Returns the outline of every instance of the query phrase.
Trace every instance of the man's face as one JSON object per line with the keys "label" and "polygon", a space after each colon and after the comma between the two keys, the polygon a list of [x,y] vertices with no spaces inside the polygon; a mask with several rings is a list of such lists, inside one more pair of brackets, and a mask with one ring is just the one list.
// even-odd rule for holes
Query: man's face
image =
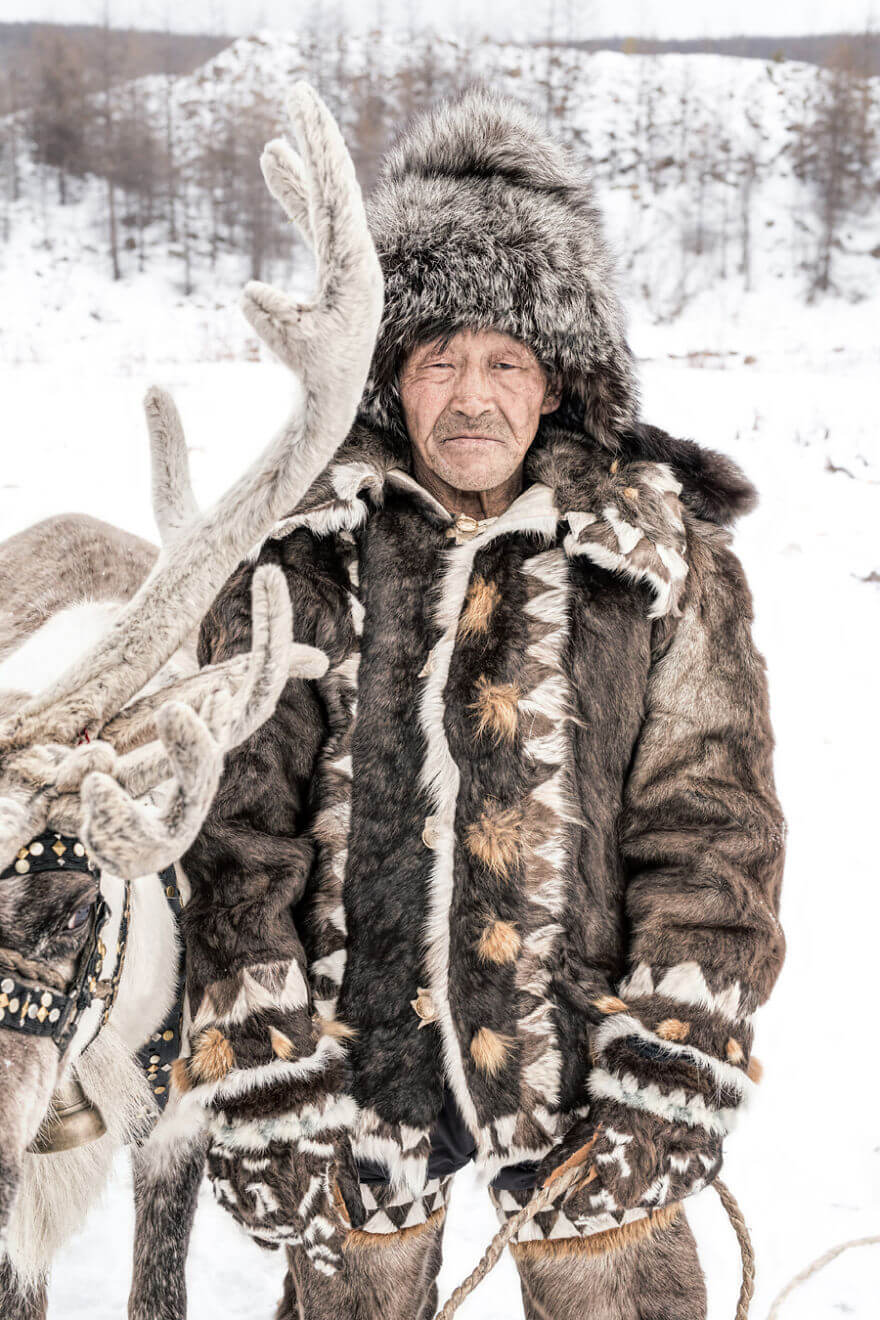
{"label": "man's face", "polygon": [[415,346],[405,361],[398,380],[404,415],[412,446],[427,467],[449,486],[461,491],[487,491],[503,485],[518,470],[536,434],[541,416],[558,408],[561,394],[555,381],[550,381],[530,347],[508,335],[492,330],[461,330],[440,350],[437,340]]}

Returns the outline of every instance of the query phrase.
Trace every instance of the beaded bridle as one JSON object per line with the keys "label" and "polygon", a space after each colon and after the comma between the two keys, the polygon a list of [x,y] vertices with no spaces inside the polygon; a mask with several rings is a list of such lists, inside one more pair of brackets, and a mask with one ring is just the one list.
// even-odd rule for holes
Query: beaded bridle
{"label": "beaded bridle", "polygon": [[[19,978],[20,960],[8,956],[10,952],[0,948],[0,1028],[51,1039],[63,1055],[84,1015],[100,1002],[100,1011],[95,1011],[94,1035],[107,1019],[115,998],[123,965],[130,913],[130,885],[126,882],[111,977],[102,980],[107,956],[106,935],[114,915],[99,889],[93,902],[89,920],[89,930],[71,981],[63,990],[29,973],[26,980]],[[36,878],[42,874],[72,871],[89,874],[100,880],[100,872],[79,839],[47,831],[21,848],[15,861],[0,873],[0,882],[25,875]]]}
{"label": "beaded bridle", "polygon": [[[12,950],[0,948],[0,1029],[10,1029],[27,1035],[51,1039],[63,1056],[86,1014],[93,1013],[94,1023],[87,1045],[107,1021],[114,1005],[125,961],[131,917],[131,884],[125,881],[121,909],[112,951],[107,946],[115,915],[99,887],[91,906],[88,933],[72,979],[63,989],[49,983],[37,960],[24,959]],[[20,849],[16,861],[0,872],[0,884],[12,878],[70,871],[90,874],[100,884],[101,872],[80,840],[54,832],[45,832]],[[167,1072],[180,1047],[183,977],[178,968],[178,992],[167,1019],[138,1053],[158,1106],[163,1109],[167,1094]],[[173,866],[159,873],[166,899],[177,922],[180,910],[180,898]]]}

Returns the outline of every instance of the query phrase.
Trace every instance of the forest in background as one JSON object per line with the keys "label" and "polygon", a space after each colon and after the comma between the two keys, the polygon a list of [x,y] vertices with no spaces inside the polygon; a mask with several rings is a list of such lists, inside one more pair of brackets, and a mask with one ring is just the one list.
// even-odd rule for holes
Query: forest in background
{"label": "forest in background", "polygon": [[[749,287],[757,218],[754,212],[757,190],[782,168],[801,185],[792,202],[793,224],[810,237],[792,248],[807,299],[835,290],[835,264],[849,223],[870,217],[880,195],[880,80],[875,75],[876,33],[797,39],[745,38],[705,43],[571,41],[559,21],[545,39],[522,50],[521,65],[505,64],[508,86],[517,83],[598,180],[612,189],[624,188],[646,208],[665,193],[674,199],[682,266],[699,258],[711,278],[726,279],[735,269]],[[6,66],[0,84],[0,243],[10,238],[17,223],[33,223],[33,206],[22,212],[23,197],[36,206],[47,246],[67,207],[98,187],[97,237],[114,280],[128,270],[144,270],[159,253],[179,260],[182,291],[188,295],[200,270],[212,270],[223,254],[239,254],[253,277],[266,277],[273,264],[288,257],[289,231],[259,181],[257,163],[263,143],[284,129],[283,105],[276,89],[249,73],[246,62],[272,45],[272,34],[236,40],[93,28],[0,24],[0,59]],[[308,76],[341,122],[364,189],[369,188],[395,129],[421,107],[465,87],[493,64],[486,37],[476,47],[418,31],[352,33],[319,4],[311,5],[295,32],[299,76]],[[716,105],[698,105],[686,79],[671,87],[663,61],[673,49],[732,53],[785,69],[788,51],[811,52],[817,64],[785,88],[784,141],[771,143],[759,109],[718,92]],[[616,94],[616,123],[606,130],[587,131],[578,120],[585,50],[602,46],[637,58],[626,105]],[[870,255],[880,260],[880,232]]]}

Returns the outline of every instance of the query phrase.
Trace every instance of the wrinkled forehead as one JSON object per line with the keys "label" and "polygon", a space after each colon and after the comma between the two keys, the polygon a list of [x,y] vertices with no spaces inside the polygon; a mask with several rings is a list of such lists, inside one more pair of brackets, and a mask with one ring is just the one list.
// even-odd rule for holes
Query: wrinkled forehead
{"label": "wrinkled forehead", "polygon": [[465,359],[503,351],[511,354],[521,361],[542,365],[532,348],[523,341],[503,331],[490,327],[479,327],[457,326],[435,331],[430,329],[424,332],[404,356],[401,365],[402,372],[439,352],[448,352]]}

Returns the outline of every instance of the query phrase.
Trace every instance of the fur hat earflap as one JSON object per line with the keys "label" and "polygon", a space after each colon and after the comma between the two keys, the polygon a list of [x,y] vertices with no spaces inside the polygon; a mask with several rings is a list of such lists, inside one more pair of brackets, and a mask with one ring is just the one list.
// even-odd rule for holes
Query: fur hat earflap
{"label": "fur hat earflap", "polygon": [[385,278],[385,304],[370,376],[362,399],[361,420],[406,440],[395,378],[405,356],[420,341],[463,328],[501,330],[528,344],[545,367],[562,375],[563,400],[555,419],[617,453],[620,437],[636,420],[637,404],[633,365],[615,285],[614,261],[604,239],[588,173],[523,104],[479,85],[417,118],[387,155],[366,208]]}

